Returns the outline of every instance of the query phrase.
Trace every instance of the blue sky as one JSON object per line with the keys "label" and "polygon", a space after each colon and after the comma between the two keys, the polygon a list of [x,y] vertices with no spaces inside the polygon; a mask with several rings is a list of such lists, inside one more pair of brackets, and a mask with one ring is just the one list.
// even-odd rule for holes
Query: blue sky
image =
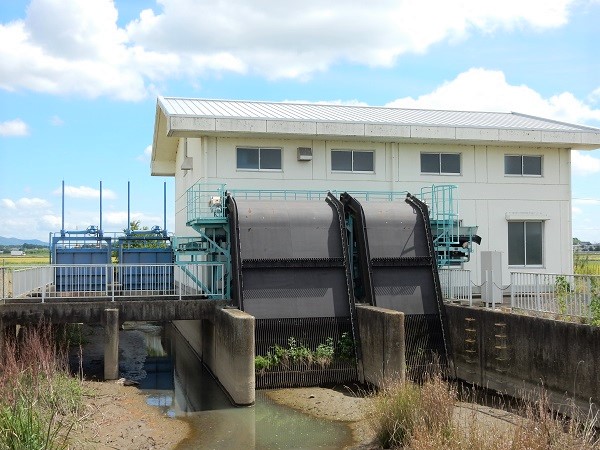
{"label": "blue sky", "polygon": [[[99,182],[103,183],[103,230],[122,231],[127,221],[127,182],[131,182],[131,217],[150,227],[163,224],[163,182],[167,182],[167,229],[173,229],[173,179],[150,176],[149,155],[157,95],[275,101],[293,100],[463,110],[516,111],[600,128],[600,0],[464,0],[460,2],[429,0],[360,2],[344,0],[291,2],[243,0],[216,2],[193,0],[32,0],[5,0],[0,3],[0,236],[47,240],[49,232],[61,230],[61,181],[65,180],[65,229],[73,230],[99,224]],[[572,153],[573,234],[582,239],[600,243],[600,150]]]}

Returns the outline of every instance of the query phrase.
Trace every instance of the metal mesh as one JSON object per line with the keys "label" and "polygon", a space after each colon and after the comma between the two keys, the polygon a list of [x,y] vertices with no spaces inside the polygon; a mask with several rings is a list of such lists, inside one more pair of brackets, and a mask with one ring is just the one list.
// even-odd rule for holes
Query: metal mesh
{"label": "metal mesh", "polygon": [[441,320],[437,314],[429,314],[425,315],[417,314],[412,315],[405,315],[405,333],[406,355],[407,378],[413,380],[419,380],[429,374],[436,373],[446,374],[448,368],[447,363]]}
{"label": "metal mesh", "polygon": [[[347,333],[352,336],[350,317],[328,317],[324,318],[276,319],[256,319],[256,355],[265,356],[276,345],[287,348],[289,344],[289,340],[292,336],[298,345],[302,345],[314,351],[319,344],[323,344],[331,337],[336,344],[341,338],[343,333]],[[256,385],[257,389],[309,386],[314,386],[326,383],[344,383],[358,380],[358,374],[355,360],[346,360],[334,359],[330,365],[323,367],[315,361],[298,363],[290,363],[256,373]]]}

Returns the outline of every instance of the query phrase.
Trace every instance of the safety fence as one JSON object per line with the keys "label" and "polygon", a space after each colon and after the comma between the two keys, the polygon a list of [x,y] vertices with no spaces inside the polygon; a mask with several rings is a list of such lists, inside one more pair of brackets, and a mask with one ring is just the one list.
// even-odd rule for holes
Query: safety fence
{"label": "safety fence", "polygon": [[511,295],[511,308],[533,312],[546,313],[562,316],[567,316],[585,318],[590,318],[596,308],[600,313],[600,276],[592,275],[573,275],[512,272],[511,277],[510,291]]}
{"label": "safety fence", "polygon": [[472,291],[471,274],[470,270],[455,268],[439,268],[439,276],[443,299],[453,301],[463,301],[468,302],[469,306],[472,306]]}
{"label": "safety fence", "polygon": [[19,266],[0,267],[0,292],[2,301],[39,301],[44,302],[49,299],[98,298],[104,300],[108,297],[113,301],[123,296],[145,298],[195,296],[212,299],[225,299],[224,291],[226,272],[224,263],[216,262],[193,262],[184,264],[95,264],[73,265]]}

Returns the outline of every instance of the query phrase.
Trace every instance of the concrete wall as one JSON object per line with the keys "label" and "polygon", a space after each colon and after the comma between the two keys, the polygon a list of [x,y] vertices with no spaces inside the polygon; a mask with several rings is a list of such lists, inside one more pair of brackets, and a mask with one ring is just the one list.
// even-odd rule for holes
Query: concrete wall
{"label": "concrete wall", "polygon": [[55,323],[101,323],[103,319],[105,310],[115,308],[119,310],[119,321],[170,321],[176,319],[193,319],[212,318],[216,310],[227,305],[227,300],[201,300],[197,299],[189,300],[175,300],[149,297],[143,300],[123,300],[121,296],[117,301],[58,301],[54,299],[45,303],[7,303],[0,308],[0,317],[5,325],[12,324],[38,323],[43,320]]}
{"label": "concrete wall", "polygon": [[390,381],[404,381],[406,372],[404,314],[397,311],[365,305],[357,305],[357,319],[362,357],[362,367],[365,381],[379,387]]}
{"label": "concrete wall", "polygon": [[558,403],[574,396],[582,406],[589,405],[590,400],[597,404],[600,400],[600,327],[596,327],[485,309],[446,305],[456,372],[458,378],[511,395],[520,395],[524,389],[529,391],[544,386]]}
{"label": "concrete wall", "polygon": [[[379,190],[409,191],[417,194],[422,187],[434,184],[457,184],[461,219],[464,225],[478,225],[483,241],[479,250],[503,251],[503,281],[509,285],[510,270],[523,270],[523,267],[508,267],[508,220],[542,220],[544,224],[543,267],[527,267],[533,272],[568,273],[572,272],[571,235],[570,150],[565,148],[543,148],[538,144],[516,146],[445,144],[429,144],[288,138],[222,137],[206,137],[188,138],[188,155],[194,159],[194,169],[189,171],[176,170],[175,192],[176,234],[180,236],[194,235],[194,231],[186,226],[186,190],[197,182],[226,183],[229,188],[250,189]],[[258,171],[236,170],[236,146],[259,146],[278,147],[282,149],[282,171]],[[374,173],[335,172],[331,170],[331,151],[336,149],[365,150],[374,151]],[[420,173],[420,152],[460,153],[461,157],[461,173],[457,175],[434,175]],[[542,176],[505,176],[504,171],[504,154],[542,155]],[[473,271],[473,283],[481,284],[480,262],[476,251],[471,262],[465,266]],[[313,149],[313,161],[297,161],[297,147],[309,147]],[[183,157],[183,139],[179,140],[176,167],[180,167]]]}
{"label": "concrete wall", "polygon": [[214,320],[206,319],[199,321],[174,321],[173,323],[193,348],[230,396],[235,405],[252,405],[255,400],[255,371],[254,367],[255,347],[255,320],[253,316],[236,309],[220,309],[215,312]]}

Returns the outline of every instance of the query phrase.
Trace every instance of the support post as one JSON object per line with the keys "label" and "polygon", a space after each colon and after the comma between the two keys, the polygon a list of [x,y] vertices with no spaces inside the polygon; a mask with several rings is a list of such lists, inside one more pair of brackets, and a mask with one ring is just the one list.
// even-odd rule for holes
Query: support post
{"label": "support post", "polygon": [[118,379],[119,371],[119,362],[118,358],[119,346],[119,309],[105,309],[104,314],[105,341],[104,354],[104,376],[105,380],[114,380]]}
{"label": "support post", "polygon": [[357,318],[362,350],[364,380],[379,387],[383,386],[392,381],[404,382],[406,378],[406,352],[404,318],[404,313],[398,311],[364,305],[357,305]]}

